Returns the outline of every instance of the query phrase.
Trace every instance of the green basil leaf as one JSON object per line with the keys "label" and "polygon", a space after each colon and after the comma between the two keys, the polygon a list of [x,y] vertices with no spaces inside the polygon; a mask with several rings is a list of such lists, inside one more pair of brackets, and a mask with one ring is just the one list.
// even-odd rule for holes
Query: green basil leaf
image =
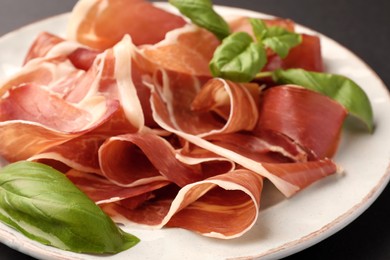
{"label": "green basil leaf", "polygon": [[225,38],[220,46],[215,50],[214,55],[210,63],[210,70],[214,77],[220,77],[237,82],[250,82],[266,63],[266,52],[264,46],[260,43],[254,42],[251,36],[244,32],[238,32],[232,34]]}
{"label": "green basil leaf", "polygon": [[215,35],[221,40],[228,36],[230,33],[230,29],[227,23],[219,14],[214,11],[212,2],[209,0],[169,0],[169,3],[176,7],[183,15],[187,17],[195,24],[201,27],[206,29],[211,32]]}
{"label": "green basil leaf", "polygon": [[111,219],[91,200],[72,183],[65,175],[46,165],[32,162],[22,161],[8,165],[0,170],[0,221],[14,228],[29,238],[44,244],[49,245],[65,250],[87,253],[116,253],[128,249],[139,242],[138,238],[119,229]]}
{"label": "green basil leaf", "polygon": [[272,27],[268,27],[266,36],[263,40],[263,44],[271,49],[276,53],[282,58],[285,58],[288,54],[291,48],[292,48],[300,44],[302,41],[301,35],[297,34],[298,33],[291,32],[281,27],[277,26],[270,26]]}
{"label": "green basil leaf", "polygon": [[249,18],[252,28],[253,31],[257,41],[260,42],[266,37],[268,29],[267,30],[267,26],[264,21],[260,20],[262,19]]}
{"label": "green basil leaf", "polygon": [[311,72],[300,69],[289,69],[287,70],[277,70],[273,72],[273,78],[277,83],[286,84],[295,84],[321,93],[337,101],[345,107],[350,114],[362,121],[370,132],[372,132],[374,128],[372,107],[369,99],[365,92],[352,80],[344,76],[325,73]]}

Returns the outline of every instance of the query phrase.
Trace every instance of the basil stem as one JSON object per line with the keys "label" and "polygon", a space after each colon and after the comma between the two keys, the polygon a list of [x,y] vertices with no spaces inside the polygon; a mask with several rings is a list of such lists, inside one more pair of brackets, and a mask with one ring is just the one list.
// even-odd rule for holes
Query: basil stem
{"label": "basil stem", "polygon": [[119,229],[111,219],[91,200],[72,183],[65,175],[46,165],[32,162],[22,161],[8,165],[0,170],[0,221],[14,228],[29,238],[38,242],[65,250],[87,253],[116,253],[127,249],[135,245],[139,242],[138,238]]}
{"label": "basil stem", "polygon": [[247,82],[253,79],[256,75],[266,63],[266,52],[264,46],[260,43],[254,42],[251,36],[244,32],[238,32],[232,34],[225,38],[220,46],[215,50],[214,55],[209,65],[212,74],[216,77],[220,77],[237,82]]}
{"label": "basil stem", "polygon": [[216,35],[218,39],[222,40],[230,34],[230,29],[227,23],[219,14],[214,11],[212,2],[209,0],[169,0],[169,3],[176,7],[183,15],[187,17],[195,24],[201,27],[206,29]]}
{"label": "basil stem", "polygon": [[311,72],[301,69],[296,69],[280,70],[273,71],[272,76],[274,81],[280,84],[295,84],[321,93],[337,101],[345,107],[349,113],[357,118],[364,123],[368,130],[372,132],[374,128],[372,107],[369,99],[365,92],[361,88],[360,86],[350,79],[344,76],[326,73]]}

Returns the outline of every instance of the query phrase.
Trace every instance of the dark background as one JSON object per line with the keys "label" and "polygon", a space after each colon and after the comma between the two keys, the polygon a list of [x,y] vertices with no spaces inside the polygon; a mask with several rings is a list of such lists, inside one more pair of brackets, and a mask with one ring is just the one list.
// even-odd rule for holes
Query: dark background
{"label": "dark background", "polygon": [[[390,56],[389,46],[390,38],[390,0],[250,0],[231,1],[227,0],[213,0],[214,4],[233,6],[257,11],[291,19],[305,26],[320,32],[342,44],[364,60],[379,76],[384,82],[386,86],[390,86],[390,66],[389,62]],[[334,235],[307,249],[284,259],[292,260],[305,258],[310,259],[349,259],[360,260],[373,259],[377,260],[390,259],[390,186],[388,186],[370,208],[349,225]],[[70,11],[76,2],[75,0],[0,0],[0,35],[4,34],[34,21],[58,14]],[[0,244],[0,259],[25,260],[34,259]]]}

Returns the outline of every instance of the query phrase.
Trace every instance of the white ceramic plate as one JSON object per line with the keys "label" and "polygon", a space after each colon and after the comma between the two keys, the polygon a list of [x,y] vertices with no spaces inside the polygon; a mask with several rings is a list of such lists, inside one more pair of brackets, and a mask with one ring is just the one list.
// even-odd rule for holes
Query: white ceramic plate
{"label": "white ceramic plate", "polygon": [[[112,256],[96,256],[77,254],[42,245],[30,240],[7,226],[0,224],[0,241],[17,250],[40,259],[108,259],[113,260],[136,259],[214,259],[273,259],[287,256],[310,246],[328,237],[347,225],[369,207],[382,191],[388,182],[390,174],[389,168],[390,150],[390,118],[388,114],[390,110],[390,100],[388,91],[376,74],[363,62],[349,51],[334,41],[302,26],[297,26],[299,31],[321,35],[324,57],[327,71],[342,74],[351,78],[364,88],[372,103],[375,115],[376,129],[373,135],[349,128],[344,130],[340,147],[335,159],[345,170],[345,174],[331,176],[316,183],[287,201],[270,184],[265,193],[272,193],[272,196],[263,196],[259,219],[253,228],[241,238],[226,241],[208,238],[181,229],[145,230],[123,227],[128,231],[141,238],[141,243],[129,250]],[[19,67],[30,44],[39,32],[48,31],[56,34],[65,32],[68,15],[64,14],[30,25],[0,38],[0,81],[16,71]],[[246,10],[224,7],[216,7],[220,13],[228,15],[241,15],[265,17],[265,15]],[[168,5],[159,3],[160,7]]]}

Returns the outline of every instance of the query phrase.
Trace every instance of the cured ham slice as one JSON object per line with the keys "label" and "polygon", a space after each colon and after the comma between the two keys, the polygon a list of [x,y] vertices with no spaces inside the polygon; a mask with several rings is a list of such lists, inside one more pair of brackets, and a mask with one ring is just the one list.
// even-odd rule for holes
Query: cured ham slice
{"label": "cured ham slice", "polygon": [[93,98],[86,102],[83,107],[77,107],[67,103],[57,96],[46,91],[39,86],[31,84],[10,90],[8,97],[0,100],[0,134],[0,139],[3,140],[0,150],[0,154],[6,159],[10,161],[24,160],[37,153],[94,129],[108,120],[118,108],[118,102],[99,97]]}
{"label": "cured ham slice", "polygon": [[[155,99],[152,100],[153,104],[160,115],[171,122],[176,129],[184,132],[202,136],[220,133],[226,133],[241,130],[251,130],[257,120],[257,111],[256,102],[252,95],[259,96],[259,91],[257,87],[256,91],[253,87],[258,85],[233,83],[220,79],[213,79],[207,82],[203,87],[199,86],[200,82],[193,81],[193,79],[183,74],[171,73],[163,74],[162,86],[156,85]],[[223,117],[217,119],[213,110]]]}
{"label": "cured ham slice", "polygon": [[93,64],[93,63],[96,58],[96,56],[101,52],[87,48],[83,47],[79,47],[81,48],[78,48],[68,55],[68,58],[76,68],[87,71]]}
{"label": "cured ham slice", "polygon": [[95,49],[103,50],[112,47],[118,42],[128,33],[132,38],[135,45],[148,44],[154,44],[164,39],[166,33],[176,28],[183,27],[186,23],[182,17],[175,15],[156,7],[147,1],[141,0],[81,0],[75,6],[72,12],[67,33],[69,39],[74,40]]}
{"label": "cured ham slice", "polygon": [[211,33],[193,25],[189,25],[172,31],[167,34],[165,39],[157,44],[153,45],[143,46],[142,50],[145,56],[158,67],[168,70],[191,75],[198,76],[204,76],[211,77],[209,67],[209,63],[217,46],[220,45],[220,41]]}
{"label": "cured ham slice", "polygon": [[242,169],[213,177],[202,181],[189,184],[185,186],[171,196],[161,196],[133,210],[127,208],[120,203],[113,203],[101,206],[104,210],[112,216],[114,220],[120,223],[128,223],[129,221],[158,228],[166,226],[182,227],[200,233],[205,236],[215,237],[228,239],[240,236],[252,227],[257,220],[263,182],[262,178],[257,174]]}
{"label": "cured ham slice", "polygon": [[[265,167],[270,165],[249,158],[238,152],[230,150],[194,135],[183,133],[172,128],[167,124],[165,124],[157,119],[166,129],[171,129],[170,131],[182,137],[192,143],[212,152],[228,159],[270,180],[285,196],[290,197],[300,190],[308,186],[309,184],[319,180],[326,176],[333,174],[339,171],[339,169],[331,160],[327,160],[324,164],[318,163],[320,164],[294,163],[285,170],[287,164],[279,163],[272,165],[272,167]],[[291,178],[288,174],[295,175],[297,174],[291,169],[294,169],[308,181],[304,182],[300,179]],[[273,172],[276,168],[278,171]],[[303,184],[305,186],[299,186]]]}
{"label": "cured ham slice", "polygon": [[[80,189],[85,193],[93,200],[98,204],[102,204],[109,203],[126,199],[132,200],[133,206],[135,207],[148,199],[152,196],[151,192],[155,190],[159,189],[171,183],[167,181],[157,181],[133,187],[125,187],[119,186],[109,181],[103,177],[98,175],[79,171],[75,170],[71,170],[66,173],[67,177]],[[129,203],[126,205],[129,206]]]}
{"label": "cured ham slice", "polygon": [[[166,97],[161,93],[171,93],[162,91],[156,86],[156,92],[152,92],[152,101],[153,115],[156,122],[163,128],[168,131],[173,133],[198,146],[235,162],[240,165],[269,179],[281,192],[287,196],[291,196],[301,189],[307,186],[307,184],[303,187],[300,186],[301,182],[293,183],[295,182],[290,182],[291,178],[286,178],[286,176],[271,172],[259,162],[245,156],[241,153],[230,150],[206,140],[200,137],[205,137],[208,135],[200,135],[194,131],[190,132],[191,128],[184,128],[177,124],[178,120],[176,116],[170,112],[173,110],[169,106],[170,102],[166,102]],[[304,166],[306,174],[316,176],[314,177],[310,177],[306,176],[306,178],[313,181],[322,178],[324,174],[317,174],[318,171],[309,167]],[[323,170],[327,175],[335,173],[337,167],[326,167]],[[215,132],[221,134],[226,132],[220,131]],[[180,96],[174,100],[182,100]],[[288,125],[290,121],[283,122]],[[337,129],[340,129],[341,124],[339,124]],[[212,133],[211,129],[209,133]]]}
{"label": "cured ham slice", "polygon": [[101,174],[98,158],[98,151],[101,144],[109,137],[104,134],[95,134],[93,130],[91,132],[74,138],[64,143],[51,147],[43,152],[29,158],[30,161],[35,161],[42,162],[53,167],[63,172],[73,169],[80,171],[92,173]]}
{"label": "cured ham slice", "polygon": [[[49,50],[44,57],[37,57],[30,60],[17,75],[3,85],[3,91],[7,97],[2,102],[4,112],[2,116],[2,121],[23,120],[27,122],[23,127],[27,132],[36,133],[45,133],[52,130],[42,130],[40,126],[34,125],[37,123],[60,132],[64,132],[65,136],[56,138],[50,142],[38,141],[45,137],[43,135],[33,142],[35,138],[28,141],[33,143],[40,142],[42,145],[31,151],[25,150],[22,155],[4,155],[9,160],[25,159],[34,155],[33,160],[57,161],[74,168],[85,171],[99,172],[97,162],[97,152],[81,150],[79,154],[71,154],[74,145],[88,144],[89,148],[98,147],[91,140],[101,144],[105,139],[112,135],[128,133],[137,131],[144,126],[143,111],[147,114],[148,123],[152,125],[150,106],[147,101],[150,95],[149,90],[142,83],[140,72],[132,70],[131,40],[126,38],[111,49],[98,55],[95,64],[86,72],[75,68],[67,57],[72,46],[65,48],[67,41],[62,41]],[[100,126],[96,125],[94,136],[101,136],[97,139],[90,136],[83,136],[73,141],[70,139],[77,138],[80,134],[78,121],[85,119],[87,121],[99,116],[101,109],[84,113],[79,107],[92,105],[93,100],[106,100],[111,104],[110,120],[101,121]],[[37,104],[43,105],[42,100],[51,99],[54,103],[50,103],[58,112],[47,112],[47,115],[36,113],[30,109],[42,110]],[[69,111],[68,107],[80,113],[71,118],[58,116],[60,112]],[[10,132],[14,131],[13,124],[4,123]],[[20,102],[26,102],[26,108],[15,106]],[[55,129],[62,126],[75,127],[71,129]],[[137,81],[138,91],[133,82],[133,76]],[[31,115],[24,113],[18,113],[16,109],[25,112],[29,111]],[[74,131],[79,133],[70,136],[68,132]],[[141,105],[138,97],[142,98],[143,104]],[[26,98],[30,95],[36,99]],[[33,126],[28,121],[33,120]],[[58,44],[64,46],[59,49]],[[6,113],[13,113],[18,115],[11,115]],[[59,52],[61,48],[65,52]],[[90,155],[96,154],[96,158]],[[59,122],[64,125],[58,126]],[[45,134],[49,137],[53,135]]]}
{"label": "cured ham slice", "polygon": [[253,129],[258,119],[257,103],[260,95],[260,87],[256,84],[240,84],[222,80],[212,79],[205,84],[192,102],[191,107],[193,111],[212,111],[219,115],[222,119],[226,120],[226,123],[222,129],[212,130],[207,134],[220,133],[230,133],[245,130],[249,131]]}
{"label": "cured ham slice", "polygon": [[270,130],[284,134],[305,148],[317,158],[332,157],[337,148],[341,130],[342,124],[347,114],[345,108],[333,100],[316,92],[291,85],[270,88],[264,92],[259,111],[259,118],[257,128]]}
{"label": "cured ham slice", "polygon": [[118,100],[125,119],[132,128],[131,132],[137,131],[145,126],[145,117],[149,119],[148,123],[153,124],[150,113],[150,105],[147,101],[150,95],[149,89],[140,81],[141,75],[137,74],[136,65],[133,61],[133,56],[135,51],[135,47],[132,42],[130,37],[126,36],[112,48],[108,49],[97,55],[93,64],[85,74],[77,83],[73,89],[67,93],[66,100],[75,103],[79,103],[92,96],[104,96],[108,98]]}
{"label": "cured ham slice", "polygon": [[113,136],[134,132],[133,126],[129,125],[123,113],[123,109],[119,109],[115,112],[114,112],[110,119],[101,125],[89,132],[57,145],[45,150],[41,153],[35,155],[29,158],[30,161],[36,161],[45,163],[63,172],[73,169],[80,171],[99,174],[103,174],[101,172],[98,153],[101,146],[107,139]]}
{"label": "cured ham slice", "polygon": [[27,123],[15,121],[13,122],[0,122],[0,139],[2,140],[2,144],[0,148],[0,155],[5,159],[10,162],[25,160],[31,156],[48,148],[67,141],[68,139],[73,138],[79,135],[78,133],[72,134],[68,134],[55,132],[50,129],[41,126],[33,123]]}
{"label": "cured ham slice", "polygon": [[57,57],[49,57],[33,59],[24,66],[23,66],[21,70],[5,81],[0,86],[0,97],[4,95],[8,90],[21,85],[32,83],[44,86],[61,95],[65,95],[66,93],[85,72],[76,69],[66,57],[62,56],[61,57],[55,56]]}
{"label": "cured ham slice", "polygon": [[73,169],[80,171],[101,174],[98,156],[99,149],[106,139],[114,135],[127,133],[135,130],[130,126],[128,124],[124,117],[121,109],[118,109],[109,120],[93,130],[80,136],[79,135],[65,142],[46,149],[42,152],[31,157],[27,160],[41,162],[49,165],[63,172]]}
{"label": "cured ham slice", "polygon": [[194,146],[187,142],[186,142],[182,148],[177,150],[176,158],[181,162],[190,166],[198,168],[202,173],[204,179],[217,175],[232,171],[236,168],[236,164],[232,161],[225,158],[217,155],[207,150]]}
{"label": "cured ham slice", "polygon": [[35,40],[31,45],[26,56],[23,64],[25,64],[29,61],[36,58],[46,56],[49,51],[55,46],[65,40],[60,37],[47,32],[42,32],[37,36]]}
{"label": "cured ham slice", "polygon": [[[90,48],[85,47],[79,44],[74,43],[66,40],[60,37],[47,32],[42,32],[37,36],[35,40],[32,44],[25,58],[24,64],[28,63],[31,59],[41,58],[49,55],[53,56],[53,52],[67,57],[71,62],[77,69],[88,70],[92,65],[94,60],[99,52]],[[52,51],[56,48],[59,49],[62,44],[62,50],[59,54],[58,51]]]}
{"label": "cured ham slice", "polygon": [[41,33],[36,39],[32,45],[26,57],[24,66],[18,72],[1,84],[0,89],[0,96],[5,94],[7,90],[20,85],[30,83],[39,84],[65,98],[76,88],[84,83],[89,84],[88,80],[84,80],[91,77],[84,72],[90,67],[93,59],[95,59],[97,52],[93,50],[87,49],[77,43],[65,40],[57,36],[47,33]]}
{"label": "cured ham slice", "polygon": [[141,182],[159,180],[168,180],[181,186],[197,181],[203,178],[202,172],[198,169],[182,163],[175,158],[176,153],[173,147],[164,139],[154,134],[139,133],[113,137],[106,141],[101,147],[99,152],[101,167],[103,174],[110,180],[121,185],[133,186]]}
{"label": "cured ham slice", "polygon": [[286,58],[282,59],[277,55],[273,54],[268,58],[268,62],[263,70],[270,71],[281,68],[281,69],[298,68],[304,69],[310,71],[322,72],[324,69],[323,61],[321,53],[321,45],[319,36],[305,34],[301,34],[302,38],[302,43],[296,47],[292,48]]}
{"label": "cured ham slice", "polygon": [[338,167],[334,162],[329,159],[323,159],[323,160],[295,163],[284,163],[280,164],[264,163],[262,164],[268,171],[282,179],[297,186],[301,189],[305,188],[311,184],[325,177],[341,171]]}
{"label": "cured ham slice", "polygon": [[306,157],[303,153],[290,143],[283,142],[283,145],[282,145],[271,140],[275,143],[271,143],[267,140],[246,132],[238,133],[214,135],[205,138],[212,143],[230,150],[243,155],[248,158],[252,159],[259,162],[280,163],[306,161]]}

